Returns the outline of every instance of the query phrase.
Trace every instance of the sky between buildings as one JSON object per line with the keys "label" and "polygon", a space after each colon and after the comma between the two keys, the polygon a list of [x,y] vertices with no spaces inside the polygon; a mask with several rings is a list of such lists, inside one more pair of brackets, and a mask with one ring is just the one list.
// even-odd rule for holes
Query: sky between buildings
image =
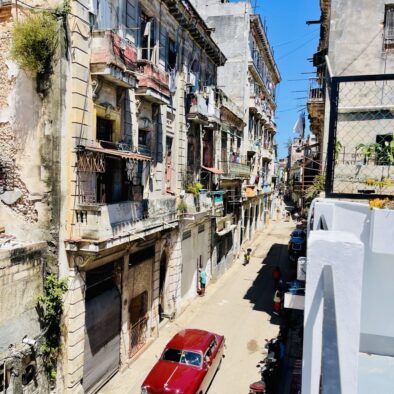
{"label": "sky between buildings", "polygon": [[[287,140],[296,136],[293,132],[293,127],[299,115],[299,110],[306,109],[306,103],[309,85],[308,78],[314,77],[312,64],[309,60],[317,50],[320,28],[320,24],[305,25],[307,20],[318,20],[320,16],[319,0],[251,0],[251,4],[255,7],[255,12],[260,14],[263,21],[265,20],[268,27],[268,36],[274,51],[274,55],[280,71],[282,79],[277,92],[277,102],[278,106],[276,114],[277,132],[276,138],[278,146],[278,159],[287,156]],[[309,125],[307,120],[305,135],[309,134]]]}

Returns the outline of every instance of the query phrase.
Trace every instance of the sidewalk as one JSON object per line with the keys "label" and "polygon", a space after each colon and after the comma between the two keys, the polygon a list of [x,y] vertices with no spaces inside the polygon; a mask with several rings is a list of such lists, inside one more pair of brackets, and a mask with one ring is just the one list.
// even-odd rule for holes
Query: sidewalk
{"label": "sidewalk", "polygon": [[[215,378],[208,394],[235,394],[247,392],[248,386],[252,381],[258,380],[259,374],[256,365],[263,357],[262,352],[265,338],[270,338],[276,336],[279,328],[276,322],[271,319],[272,299],[272,279],[271,275],[272,265],[281,260],[287,259],[287,255],[282,252],[286,248],[288,236],[293,226],[292,223],[279,221],[270,223],[267,229],[257,232],[250,243],[252,248],[251,263],[243,267],[243,253],[235,260],[230,269],[225,272],[217,281],[208,285],[206,296],[193,300],[180,316],[173,321],[168,323],[160,330],[159,335],[139,356],[117,374],[99,392],[103,394],[122,393],[139,394],[141,384],[161,353],[165,345],[175,333],[186,327],[202,328],[225,335],[227,344],[226,355],[221,369]],[[239,374],[239,365],[243,366],[243,373]]]}

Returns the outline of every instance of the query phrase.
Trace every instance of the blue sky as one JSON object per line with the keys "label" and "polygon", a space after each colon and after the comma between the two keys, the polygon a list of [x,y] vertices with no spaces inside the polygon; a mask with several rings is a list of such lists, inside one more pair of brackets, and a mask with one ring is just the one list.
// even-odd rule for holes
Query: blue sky
{"label": "blue sky", "polygon": [[[265,20],[268,27],[268,36],[274,51],[274,55],[281,74],[282,80],[278,88],[277,102],[278,106],[276,115],[277,131],[276,139],[278,144],[278,157],[282,158],[287,155],[286,142],[295,135],[292,130],[299,115],[298,109],[306,105],[307,90],[309,86],[308,78],[315,76],[309,73],[314,71],[312,64],[308,59],[316,52],[319,36],[320,25],[315,24],[307,26],[305,22],[309,20],[318,20],[320,16],[319,0],[251,0],[252,6],[256,6],[255,12],[260,14],[263,21]],[[306,134],[309,132],[307,121]]]}

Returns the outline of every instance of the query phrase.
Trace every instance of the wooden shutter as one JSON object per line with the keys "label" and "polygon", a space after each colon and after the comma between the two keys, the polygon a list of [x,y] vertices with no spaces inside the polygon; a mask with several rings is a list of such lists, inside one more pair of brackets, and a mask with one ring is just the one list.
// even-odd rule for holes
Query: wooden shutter
{"label": "wooden shutter", "polygon": [[167,32],[164,26],[161,23],[160,27],[159,40],[159,47],[160,45],[159,52],[159,64],[166,68],[167,58]]}
{"label": "wooden shutter", "polygon": [[126,0],[126,10],[125,14],[126,20],[125,26],[126,24],[126,38],[130,41],[136,45],[137,45],[138,29],[138,0]]}

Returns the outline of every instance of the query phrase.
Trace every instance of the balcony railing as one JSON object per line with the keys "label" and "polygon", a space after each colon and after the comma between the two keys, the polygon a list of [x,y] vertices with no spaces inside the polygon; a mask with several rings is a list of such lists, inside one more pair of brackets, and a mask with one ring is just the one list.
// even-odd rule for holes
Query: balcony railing
{"label": "balcony railing", "polygon": [[309,92],[308,101],[323,101],[324,97],[324,91],[323,89],[319,87],[318,88],[314,87],[316,88],[310,88]]}
{"label": "balcony railing", "polygon": [[135,201],[128,201],[112,204],[79,204],[75,212],[76,223],[75,224],[75,236],[83,239],[94,240],[104,240],[119,236],[145,231],[176,220],[176,202],[175,198],[163,198],[163,199]]}
{"label": "balcony railing", "polygon": [[231,176],[237,178],[246,178],[250,177],[250,171],[251,173],[250,165],[245,163],[241,163],[235,162],[228,160],[221,161],[221,163],[220,167],[224,172],[225,176]]}
{"label": "balcony railing", "polygon": [[95,30],[92,34],[92,44],[90,64],[92,75],[98,75],[114,83],[123,87],[136,87],[136,79],[131,73],[136,67],[137,52],[135,48],[114,32],[110,30]]}
{"label": "balcony railing", "polygon": [[145,96],[146,99],[159,104],[168,104],[170,96],[169,85],[169,76],[167,72],[162,69],[158,66],[147,60],[138,60],[139,69],[138,86],[136,93],[137,96]]}
{"label": "balcony railing", "polygon": [[212,117],[216,115],[219,115],[218,119],[220,119],[220,115],[214,111],[211,110],[216,107],[212,107],[210,111],[209,110],[208,100],[204,97],[203,93],[198,92],[188,95],[187,112],[187,116],[188,120],[194,121],[200,123],[204,123],[208,122],[208,117]]}

